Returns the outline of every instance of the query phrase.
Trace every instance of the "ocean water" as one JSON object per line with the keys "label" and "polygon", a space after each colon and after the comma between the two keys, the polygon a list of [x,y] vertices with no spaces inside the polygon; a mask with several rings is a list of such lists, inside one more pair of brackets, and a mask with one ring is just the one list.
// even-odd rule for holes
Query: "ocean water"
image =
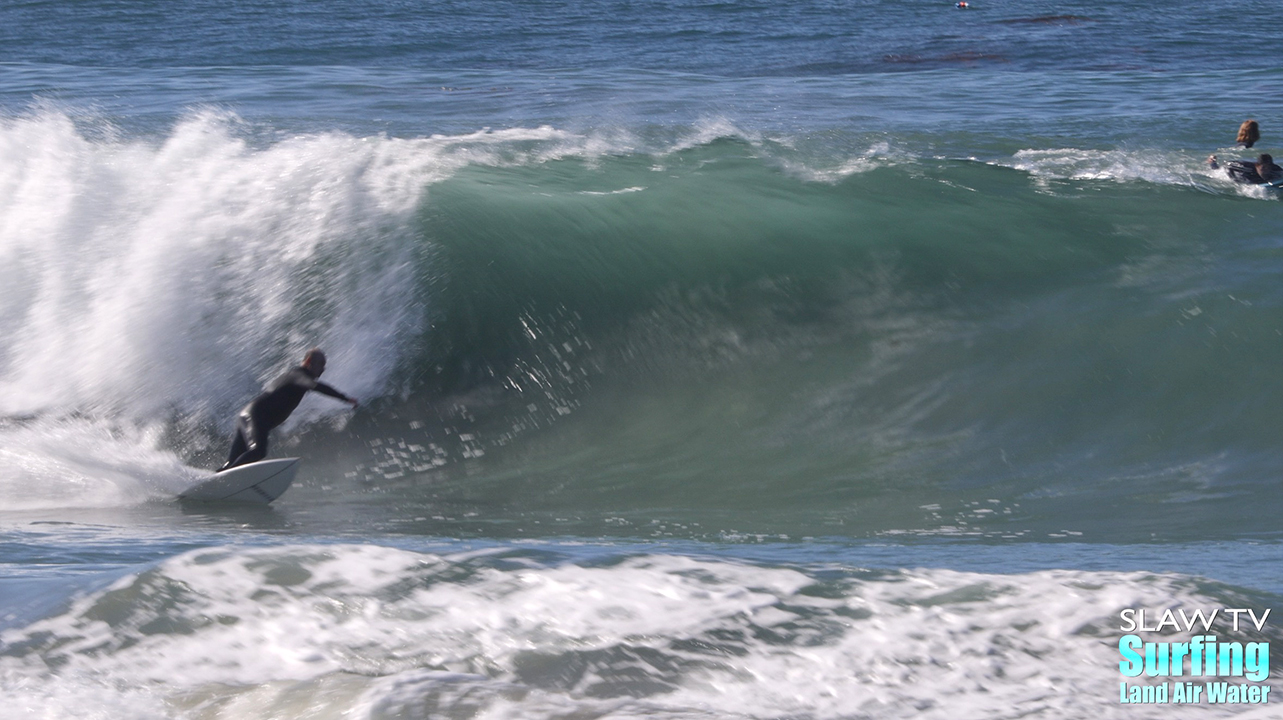
{"label": "ocean water", "polygon": [[[435,718],[927,719],[1277,717],[1269,705],[1120,703],[1120,663],[1121,610],[1273,609],[1283,597],[1283,455],[1277,447],[1283,409],[1283,207],[1278,192],[1235,184],[1204,161],[1283,152],[1283,68],[1269,48],[1283,30],[1275,4],[973,1],[730,2],[61,2],[26,0],[0,6],[0,700],[5,718],[210,719]],[[297,483],[271,507],[179,503],[174,497],[223,461],[237,409],[312,345],[330,354],[326,381],[363,401],[358,409],[313,396],[273,436],[272,455],[304,458]],[[1283,641],[1272,623],[1217,631],[1225,641]],[[1237,125],[1251,116],[1263,127],[1256,149],[1234,148]]]}

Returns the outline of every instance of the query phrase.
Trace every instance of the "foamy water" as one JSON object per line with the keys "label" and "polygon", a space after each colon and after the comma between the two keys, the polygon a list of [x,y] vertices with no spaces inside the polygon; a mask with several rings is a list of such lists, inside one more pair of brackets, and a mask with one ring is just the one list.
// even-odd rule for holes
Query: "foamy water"
{"label": "foamy water", "polygon": [[0,636],[7,649],[0,663],[10,706],[45,708],[16,717],[49,717],[85,702],[110,717],[399,717],[403,716],[562,717],[567,713],[596,717],[852,717],[984,718],[1005,717],[1201,717],[1225,714],[1212,707],[1133,708],[1117,705],[1117,611],[1125,607],[1210,606],[1226,601],[1224,592],[1176,575],[1060,571],[999,575],[936,570],[872,571],[846,567],[784,568],[681,556],[620,556],[589,564],[542,562],[533,556],[497,551],[451,555],[425,554],[376,546],[320,545],[258,548],[214,547],[183,554],[76,599],[65,612]]}

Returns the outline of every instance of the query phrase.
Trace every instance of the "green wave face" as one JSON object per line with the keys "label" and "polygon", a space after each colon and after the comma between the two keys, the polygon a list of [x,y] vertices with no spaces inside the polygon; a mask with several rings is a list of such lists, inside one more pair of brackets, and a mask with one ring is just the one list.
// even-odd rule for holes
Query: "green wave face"
{"label": "green wave face", "polygon": [[1260,263],[1270,263],[1275,203],[1256,203],[1257,218],[1242,220],[1242,200],[1183,187],[1052,177],[968,161],[888,163],[820,181],[756,155],[746,143],[724,140],[665,155],[570,159],[516,167],[472,167],[430,189],[414,220],[427,248],[420,287],[433,316],[401,372],[409,392],[386,416],[365,417],[354,432],[421,450],[368,457],[359,472],[377,481],[431,477],[435,495],[529,511],[632,518],[675,507],[708,525],[808,534],[916,531],[955,533],[1053,532],[1065,524],[1123,538],[1169,537],[1194,508],[1242,508],[1243,495],[1276,492],[1261,483],[1275,472],[1270,425],[1278,389],[1268,362],[1282,340],[1273,311],[1280,297]]}

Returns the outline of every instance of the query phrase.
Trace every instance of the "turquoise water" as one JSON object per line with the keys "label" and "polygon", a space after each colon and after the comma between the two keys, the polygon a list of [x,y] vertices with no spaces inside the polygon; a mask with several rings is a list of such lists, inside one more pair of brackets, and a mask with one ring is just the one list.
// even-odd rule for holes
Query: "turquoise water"
{"label": "turquoise water", "polygon": [[[0,698],[22,718],[607,717],[736,718],[1267,717],[1269,707],[1129,706],[1115,700],[1121,608],[1270,608],[1280,593],[1279,487],[1280,209],[1277,193],[1235,184],[1204,161],[1275,151],[1281,72],[1253,43],[1279,35],[1272,6],[1008,3],[680,3],[184,4],[31,2],[0,9]],[[326,380],[363,401],[359,410],[311,397],[274,437],[273,455],[305,458],[296,486],[269,508],[179,505],[173,497],[222,461],[236,409],[313,344],[331,355]],[[1258,148],[1233,148],[1234,131],[1247,116],[1262,122]]]}

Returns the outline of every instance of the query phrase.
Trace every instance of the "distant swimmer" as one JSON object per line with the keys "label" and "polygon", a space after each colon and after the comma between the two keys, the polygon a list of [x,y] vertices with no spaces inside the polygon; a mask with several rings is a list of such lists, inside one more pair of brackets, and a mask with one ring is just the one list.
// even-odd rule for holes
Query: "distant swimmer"
{"label": "distant swimmer", "polygon": [[286,372],[271,383],[238,414],[237,431],[227,461],[218,471],[261,460],[267,455],[269,432],[283,423],[297,407],[307,392],[312,390],[349,403],[356,408],[358,401],[317,380],[324,372],[326,361],[324,353],[317,348],[306,353],[301,365]]}
{"label": "distant swimmer", "polygon": [[[1283,168],[1274,163],[1271,155],[1262,153],[1255,162],[1248,160],[1238,160],[1228,161],[1223,165],[1231,179],[1238,183],[1249,184],[1260,184],[1272,182],[1283,179]],[[1209,166],[1214,169],[1222,167],[1216,156],[1212,155],[1208,159]]]}
{"label": "distant swimmer", "polygon": [[1252,119],[1248,119],[1241,124],[1237,136],[1236,143],[1246,148],[1251,148],[1260,138],[1259,126],[1256,120]]}

